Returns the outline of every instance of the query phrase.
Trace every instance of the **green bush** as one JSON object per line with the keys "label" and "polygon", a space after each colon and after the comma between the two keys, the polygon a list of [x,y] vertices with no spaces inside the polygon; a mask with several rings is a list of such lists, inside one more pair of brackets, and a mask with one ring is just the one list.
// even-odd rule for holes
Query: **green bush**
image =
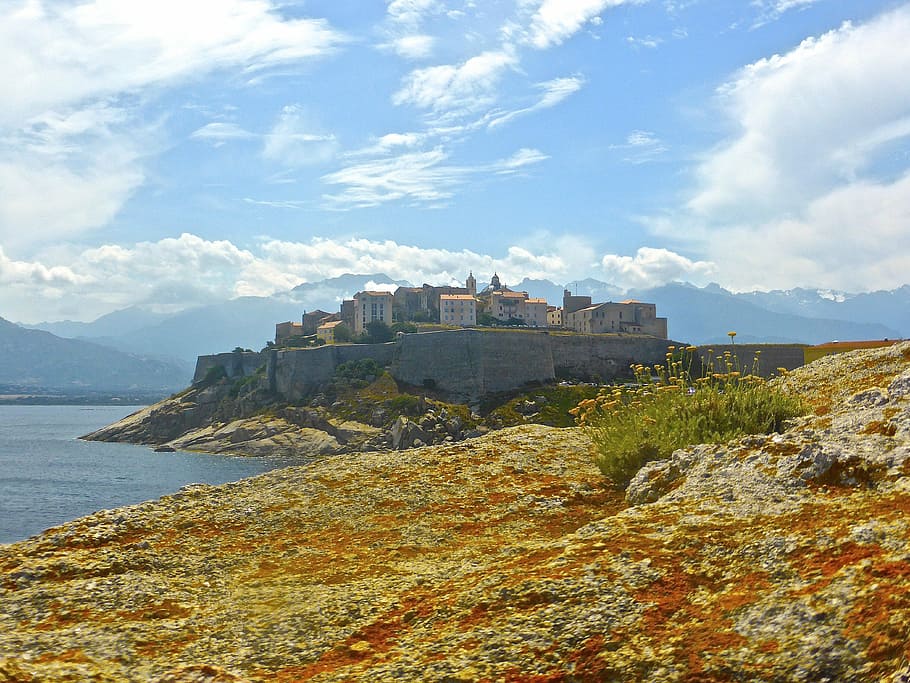
{"label": "green bush", "polygon": [[334,373],[336,378],[348,380],[358,380],[363,381],[380,376],[383,372],[382,366],[375,360],[371,358],[366,358],[358,360],[342,363],[337,366]]}
{"label": "green bush", "polygon": [[633,366],[636,382],[630,386],[605,389],[594,398],[583,401],[573,410],[579,424],[585,426],[595,446],[595,461],[602,472],[618,489],[624,489],[638,470],[649,461],[668,458],[676,449],[701,443],[719,443],[748,434],[780,432],[786,420],[805,413],[805,407],[798,397],[784,393],[757,375],[758,359],[757,355],[751,372],[744,373],[737,368],[735,360],[729,352],[708,363],[702,375],[693,381],[689,373],[695,347],[680,350],[670,347],[665,364],[651,368],[640,365]]}

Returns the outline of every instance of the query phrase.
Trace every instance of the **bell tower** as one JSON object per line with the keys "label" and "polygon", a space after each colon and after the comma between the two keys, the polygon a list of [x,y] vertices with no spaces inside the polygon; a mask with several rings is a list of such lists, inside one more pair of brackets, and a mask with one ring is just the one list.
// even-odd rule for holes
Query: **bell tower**
{"label": "bell tower", "polygon": [[470,295],[476,295],[477,289],[476,280],[473,275],[472,271],[468,275],[466,282],[466,287]]}

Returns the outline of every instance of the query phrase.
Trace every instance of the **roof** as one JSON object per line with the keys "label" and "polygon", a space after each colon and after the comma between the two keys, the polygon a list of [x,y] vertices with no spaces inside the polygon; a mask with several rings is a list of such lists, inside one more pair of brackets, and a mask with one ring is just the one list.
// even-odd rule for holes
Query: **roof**
{"label": "roof", "polygon": [[464,294],[444,294],[440,296],[440,300],[467,300],[474,301],[475,299],[474,295]]}
{"label": "roof", "polygon": [[390,292],[386,291],[373,291],[365,290],[358,293],[354,295],[355,300],[358,297],[366,295],[367,296],[386,296],[391,297],[394,295]]}
{"label": "roof", "polygon": [[331,321],[324,323],[320,324],[317,328],[317,330],[322,329],[329,329],[339,325],[343,324],[343,321],[338,320],[336,321]]}
{"label": "roof", "polygon": [[529,303],[538,304],[547,304],[547,300],[544,298],[530,298],[526,301]]}
{"label": "roof", "polygon": [[839,350],[865,349],[889,346],[896,343],[901,340],[890,340],[887,339],[883,340],[851,341],[835,341],[817,345],[811,348]]}

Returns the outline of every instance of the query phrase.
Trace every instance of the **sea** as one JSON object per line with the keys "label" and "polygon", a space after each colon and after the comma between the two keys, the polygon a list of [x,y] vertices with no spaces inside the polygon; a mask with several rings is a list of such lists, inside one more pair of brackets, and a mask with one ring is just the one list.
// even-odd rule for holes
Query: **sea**
{"label": "sea", "polygon": [[285,466],[305,463],[312,460],[301,458],[223,456],[187,452],[155,453],[151,447],[126,444],[82,441],[78,437],[116,421],[140,408],[136,406],[62,406],[0,405],[0,544],[25,539],[64,522],[101,510],[138,503],[172,493],[189,483],[218,484],[233,481]]}

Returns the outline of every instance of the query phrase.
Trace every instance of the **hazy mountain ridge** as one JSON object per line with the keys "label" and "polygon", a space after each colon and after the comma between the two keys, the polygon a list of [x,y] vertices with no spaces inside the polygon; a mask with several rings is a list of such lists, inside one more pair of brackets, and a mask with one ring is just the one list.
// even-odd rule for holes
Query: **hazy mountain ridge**
{"label": "hazy mountain ridge", "polygon": [[168,392],[185,387],[191,376],[191,369],[187,366],[120,352],[88,341],[61,338],[45,331],[26,329],[0,318],[0,383],[13,386],[56,389],[69,391],[86,390],[146,390]]}
{"label": "hazy mountain ridge", "polygon": [[[517,283],[506,283],[510,288],[548,299],[552,305],[561,305],[563,289],[591,297],[595,302],[633,298],[656,303],[659,315],[668,318],[671,337],[697,344],[727,342],[727,331],[737,330],[737,341],[775,343],[819,343],[834,340],[910,337],[910,285],[890,291],[855,294],[807,289],[779,290],[767,292],[733,293],[715,284],[701,287],[679,282],[655,288],[628,291],[592,278],[560,284],[547,280],[526,278]],[[341,300],[367,287],[384,284],[406,286],[414,284],[379,273],[349,274],[301,285],[269,297],[243,297],[167,315],[136,307],[116,311],[90,323],[43,323],[31,327],[53,332],[62,332],[127,352],[181,360],[191,364],[198,355],[229,350],[237,346],[259,350],[273,337],[275,323],[300,319],[304,311],[320,309],[332,312],[339,310]],[[478,289],[488,284],[480,280]]]}

